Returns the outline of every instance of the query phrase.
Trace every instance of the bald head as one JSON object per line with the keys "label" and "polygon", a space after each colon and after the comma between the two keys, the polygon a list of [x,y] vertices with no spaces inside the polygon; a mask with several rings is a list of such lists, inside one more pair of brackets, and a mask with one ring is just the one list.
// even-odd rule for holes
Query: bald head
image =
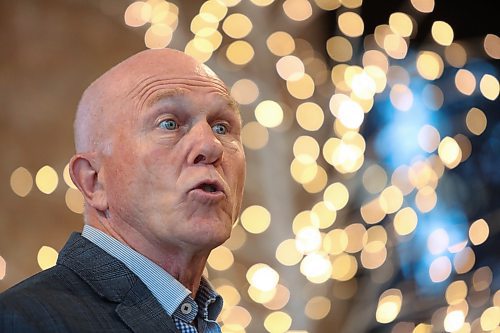
{"label": "bald head", "polygon": [[[99,151],[105,152],[111,149],[112,144],[109,132],[113,123],[119,121],[120,113],[125,109],[129,108],[132,100],[137,104],[148,97],[148,87],[150,83],[155,81],[156,77],[166,74],[170,77],[201,76],[217,81],[224,85],[209,68],[182,52],[171,49],[155,49],[142,51],[128,58],[107,71],[92,83],[84,92],[77,109],[74,125],[75,143],[76,153]],[[133,105],[137,107],[141,105]]]}

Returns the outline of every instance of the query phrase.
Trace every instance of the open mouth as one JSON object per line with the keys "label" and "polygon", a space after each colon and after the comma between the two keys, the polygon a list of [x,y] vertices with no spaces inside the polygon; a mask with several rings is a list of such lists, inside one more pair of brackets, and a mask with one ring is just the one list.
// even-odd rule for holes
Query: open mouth
{"label": "open mouth", "polygon": [[216,182],[208,181],[207,181],[199,183],[196,187],[195,185],[194,189],[204,191],[202,192],[214,194],[215,193],[224,193],[224,191],[222,185],[215,181]]}
{"label": "open mouth", "polygon": [[213,184],[209,184],[203,183],[205,184],[201,184],[198,188],[204,191],[205,192],[212,193],[218,191],[217,186]]}

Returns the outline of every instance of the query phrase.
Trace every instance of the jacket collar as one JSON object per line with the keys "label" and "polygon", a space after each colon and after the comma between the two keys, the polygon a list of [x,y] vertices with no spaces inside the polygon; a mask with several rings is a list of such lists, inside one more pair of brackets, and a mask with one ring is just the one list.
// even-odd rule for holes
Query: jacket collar
{"label": "jacket collar", "polygon": [[120,318],[135,332],[153,332],[157,331],[170,332],[178,332],[172,319],[167,314],[156,299],[138,277],[134,274],[121,262],[82,236],[78,233],[73,233],[59,255],[57,263],[67,267],[81,277],[98,295],[118,304],[115,310]]}

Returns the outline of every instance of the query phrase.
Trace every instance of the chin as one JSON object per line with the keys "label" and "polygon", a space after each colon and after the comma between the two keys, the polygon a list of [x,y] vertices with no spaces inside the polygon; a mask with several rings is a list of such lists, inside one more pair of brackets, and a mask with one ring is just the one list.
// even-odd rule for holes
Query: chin
{"label": "chin", "polygon": [[205,221],[200,221],[200,223],[203,227],[198,228],[198,230],[193,233],[193,245],[199,245],[208,248],[214,248],[222,244],[230,237],[232,229],[232,223],[229,221],[219,221],[214,224],[212,219],[210,224]]}

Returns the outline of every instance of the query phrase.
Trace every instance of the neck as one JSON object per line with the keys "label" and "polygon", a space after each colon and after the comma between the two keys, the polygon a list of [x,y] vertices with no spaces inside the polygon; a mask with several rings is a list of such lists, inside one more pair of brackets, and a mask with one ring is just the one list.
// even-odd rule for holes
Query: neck
{"label": "neck", "polygon": [[107,221],[103,223],[100,219],[96,222],[87,221],[87,224],[101,231],[118,240],[143,255],[166,271],[183,285],[190,291],[193,298],[195,297],[199,287],[201,279],[210,251],[206,249],[192,249],[184,244],[157,244],[149,242],[140,232],[123,232],[123,228],[115,228]]}

